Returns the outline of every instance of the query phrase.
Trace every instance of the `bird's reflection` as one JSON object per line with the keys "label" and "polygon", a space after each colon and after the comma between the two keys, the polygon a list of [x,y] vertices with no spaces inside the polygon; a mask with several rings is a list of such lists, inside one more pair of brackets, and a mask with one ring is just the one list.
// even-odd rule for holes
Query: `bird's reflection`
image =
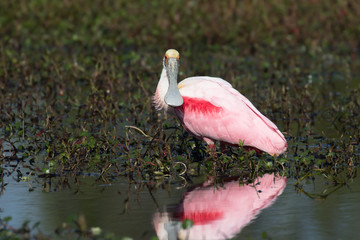
{"label": "bird's reflection", "polygon": [[[228,239],[233,237],[237,234],[260,213],[261,210],[270,206],[283,191],[286,185],[286,178],[277,176],[273,174],[267,174],[262,177],[260,177],[250,184],[239,184],[238,180],[227,182],[221,187],[215,188],[211,182],[207,182],[193,189],[186,193],[181,203],[173,208],[169,207],[163,212],[156,212],[153,218],[153,221],[157,235],[160,240],[185,239]],[[184,219],[189,219],[193,221],[193,226],[188,229],[183,229],[182,224]]]}

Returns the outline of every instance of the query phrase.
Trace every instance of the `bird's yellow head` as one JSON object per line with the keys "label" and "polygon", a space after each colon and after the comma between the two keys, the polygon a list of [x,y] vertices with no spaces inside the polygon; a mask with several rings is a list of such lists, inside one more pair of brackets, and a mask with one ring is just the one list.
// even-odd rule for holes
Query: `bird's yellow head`
{"label": "bird's yellow head", "polygon": [[179,60],[179,52],[177,50],[173,49],[170,49],[166,51],[165,56],[165,61],[170,58],[177,58],[175,59]]}

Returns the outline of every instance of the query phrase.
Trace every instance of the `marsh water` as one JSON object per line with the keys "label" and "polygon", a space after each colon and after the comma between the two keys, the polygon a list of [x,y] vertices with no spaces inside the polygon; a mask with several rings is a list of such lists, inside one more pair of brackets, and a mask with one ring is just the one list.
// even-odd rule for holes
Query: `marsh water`
{"label": "marsh water", "polygon": [[[304,184],[302,192],[298,191],[294,185],[296,180],[271,174],[267,174],[252,184],[239,184],[239,179],[232,179],[215,187],[200,177],[194,179],[191,185],[182,178],[172,179],[153,190],[147,186],[155,184],[150,182],[144,183],[129,182],[128,179],[120,178],[109,184],[100,183],[96,176],[80,176],[76,178],[29,179],[25,181],[16,182],[12,177],[4,178],[8,184],[0,197],[1,216],[12,216],[11,224],[16,227],[21,226],[26,219],[34,223],[39,221],[41,230],[46,233],[53,234],[53,230],[75,214],[83,214],[86,218],[88,226],[99,227],[104,230],[135,239],[148,239],[153,236],[167,236],[171,239],[175,239],[174,231],[178,233],[182,229],[177,227],[181,213],[193,218],[195,223],[192,231],[198,231],[205,237],[201,238],[193,232],[188,239],[226,239],[231,237],[235,239],[261,239],[265,236],[274,239],[358,239],[359,235],[358,223],[360,222],[360,177],[356,178],[345,186],[332,186],[325,178],[320,176]],[[183,213],[194,207],[199,213]],[[228,225],[232,225],[231,229],[226,229]],[[213,230],[209,236],[209,228]],[[217,219],[216,213],[221,216]],[[216,235],[217,230],[221,235]]]}

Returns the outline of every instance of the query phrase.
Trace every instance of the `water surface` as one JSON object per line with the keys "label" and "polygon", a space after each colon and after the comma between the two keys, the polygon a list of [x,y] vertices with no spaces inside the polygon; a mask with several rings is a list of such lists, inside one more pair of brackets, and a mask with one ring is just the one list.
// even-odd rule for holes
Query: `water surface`
{"label": "water surface", "polygon": [[[240,190],[232,196],[228,190],[232,188],[226,185],[216,188],[197,179],[196,185],[181,188],[180,182],[172,184],[165,184],[151,191],[143,184],[129,184],[128,179],[120,178],[109,185],[105,185],[99,182],[93,177],[78,177],[77,179],[53,178],[50,192],[45,191],[42,187],[42,183],[32,179],[28,182],[16,182],[10,178],[4,178],[9,183],[0,197],[1,216],[12,216],[11,225],[18,227],[26,220],[30,220],[32,224],[40,220],[40,229],[50,235],[55,228],[75,214],[83,214],[86,218],[88,226],[98,226],[107,231],[112,232],[120,236],[129,236],[135,239],[145,238],[146,239],[157,235],[154,226],[156,215],[178,207],[186,202],[186,196],[203,195],[203,200],[199,200],[197,204],[203,207],[208,203],[204,200],[214,195],[220,205],[222,198],[227,207],[227,212],[233,208],[235,213],[229,223],[240,222],[243,217],[239,212],[247,211],[250,205],[244,204],[244,198],[248,197],[246,192],[241,192],[246,185],[236,185]],[[357,178],[346,186],[340,188],[333,192],[324,199],[319,200],[319,195],[311,195],[311,197],[299,192],[294,185],[295,179],[289,178],[281,191],[274,194],[273,199],[270,203],[262,204],[253,216],[247,216],[249,221],[239,228],[240,233],[234,233],[234,239],[262,239],[263,232],[274,239],[358,239],[358,224],[360,220],[360,206],[358,202],[360,198],[360,178]],[[326,194],[337,188],[321,177],[317,177],[314,181],[304,182],[304,190],[310,194]],[[263,188],[259,194],[259,198],[268,191],[277,186],[271,185],[269,189]],[[256,190],[253,187],[247,189],[254,189],[252,195],[262,187],[261,178]],[[223,224],[223,222],[209,219],[212,225]],[[34,191],[28,192],[29,184],[34,187]],[[203,191],[204,186],[211,191]],[[227,204],[232,197],[232,205]],[[150,188],[153,183],[149,183]]]}

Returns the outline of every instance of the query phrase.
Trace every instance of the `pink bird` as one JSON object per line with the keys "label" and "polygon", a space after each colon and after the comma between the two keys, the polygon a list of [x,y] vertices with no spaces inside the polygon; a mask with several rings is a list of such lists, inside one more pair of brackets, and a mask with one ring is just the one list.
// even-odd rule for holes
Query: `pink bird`
{"label": "pink bird", "polygon": [[231,86],[231,84],[220,78],[210,77],[206,76],[192,77],[186,78],[177,85],[178,68],[180,59],[178,51],[170,48],[165,54],[163,61],[163,68],[156,92],[153,98],[156,109],[175,114],[185,129],[197,138],[202,139],[208,144],[211,149],[214,149],[214,141],[220,141],[221,145],[225,144],[238,145],[241,140],[243,145],[252,148],[258,149],[274,156],[281,154],[287,150],[287,143],[284,137],[275,124],[257,110],[255,106],[244,96]]}

